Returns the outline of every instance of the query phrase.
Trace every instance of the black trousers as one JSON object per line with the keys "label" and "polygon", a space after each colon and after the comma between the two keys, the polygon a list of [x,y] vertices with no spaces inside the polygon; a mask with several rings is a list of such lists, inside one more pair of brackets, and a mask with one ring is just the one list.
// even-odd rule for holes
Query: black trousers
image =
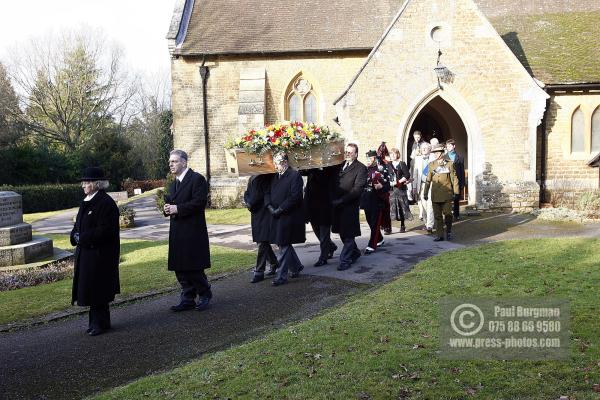
{"label": "black trousers", "polygon": [[361,253],[355,241],[355,237],[340,237],[343,243],[343,247],[340,256],[340,266],[348,266],[354,262],[360,255]]}
{"label": "black trousers", "polygon": [[288,275],[288,270],[294,273],[298,272],[304,268],[295,250],[291,244],[287,245],[279,245],[279,249],[280,253],[278,258],[279,268],[277,274],[277,280],[287,281]]}
{"label": "black trousers", "polygon": [[334,252],[338,248],[331,239],[331,225],[321,225],[315,224],[311,222],[311,226],[315,234],[319,241],[320,245],[320,252],[319,261],[327,261],[329,254]]}
{"label": "black trousers", "polygon": [[460,217],[459,216],[459,199],[454,199],[453,202],[453,216],[456,218]]}
{"label": "black trousers", "polygon": [[204,270],[195,270],[193,271],[176,271],[176,277],[182,288],[181,295],[181,302],[190,304],[195,302],[195,296],[212,298],[212,294],[208,280]]}
{"label": "black trousers", "polygon": [[109,329],[111,326],[109,304],[101,304],[103,305],[90,306],[89,313],[89,329]]}
{"label": "black trousers", "polygon": [[371,209],[367,208],[363,211],[365,211],[366,218],[370,228],[371,232],[370,239],[368,245],[371,249],[376,249],[377,245],[383,238],[381,231],[382,224],[383,218],[383,209]]}
{"label": "black trousers", "polygon": [[263,275],[266,267],[267,262],[274,268],[276,268],[278,263],[274,252],[269,242],[267,240],[262,242],[258,242],[259,247],[258,248],[257,258],[256,265],[254,271],[255,275]]}

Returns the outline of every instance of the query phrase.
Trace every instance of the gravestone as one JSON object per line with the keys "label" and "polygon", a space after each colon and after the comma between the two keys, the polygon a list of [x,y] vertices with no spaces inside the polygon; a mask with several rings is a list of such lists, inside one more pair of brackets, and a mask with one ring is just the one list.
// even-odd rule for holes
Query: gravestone
{"label": "gravestone", "polygon": [[53,243],[51,239],[40,237],[33,237],[32,234],[31,224],[23,223],[22,204],[22,196],[13,192],[0,192],[0,267],[7,267],[17,265],[27,264],[53,255]]}

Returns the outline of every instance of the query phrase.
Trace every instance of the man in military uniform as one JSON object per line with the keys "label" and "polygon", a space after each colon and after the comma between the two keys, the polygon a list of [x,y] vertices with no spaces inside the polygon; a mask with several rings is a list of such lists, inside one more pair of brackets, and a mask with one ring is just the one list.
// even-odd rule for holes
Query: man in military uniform
{"label": "man in military uniform", "polygon": [[429,163],[424,195],[424,200],[428,200],[429,190],[431,186],[431,197],[435,221],[435,227],[437,236],[433,241],[444,241],[444,232],[443,225],[445,220],[446,228],[446,238],[451,240],[451,233],[453,216],[452,213],[452,202],[459,194],[459,184],[455,169],[453,162],[444,157],[444,146],[438,144],[432,147],[432,153],[436,155],[437,159]]}

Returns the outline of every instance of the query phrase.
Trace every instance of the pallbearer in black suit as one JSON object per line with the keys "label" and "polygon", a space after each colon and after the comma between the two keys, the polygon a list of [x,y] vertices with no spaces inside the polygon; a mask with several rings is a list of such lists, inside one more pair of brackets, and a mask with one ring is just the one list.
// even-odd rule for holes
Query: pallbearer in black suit
{"label": "pallbearer in black suit", "polygon": [[304,194],[304,204],[306,221],[310,223],[312,228],[320,243],[320,255],[314,266],[319,267],[327,264],[327,260],[333,257],[333,253],[337,250],[337,246],[332,242],[330,232],[331,234],[332,209],[331,202],[331,190],[332,180],[338,171],[338,166],[318,168],[308,170],[302,173],[307,175],[307,182]]}
{"label": "pallbearer in black suit", "polygon": [[[183,150],[173,150],[170,154],[169,165],[170,171],[176,178],[169,188],[169,194],[165,197],[164,214],[170,217],[168,269],[175,272],[182,289],[180,303],[170,308],[174,311],[181,311],[195,309],[201,311],[208,308],[212,294],[208,280],[204,270],[210,267],[209,241],[205,217],[205,208],[207,203],[208,187],[206,180],[202,175],[187,167],[188,156]],[[196,305],[196,297],[200,298]]]}
{"label": "pallbearer in black suit", "polygon": [[82,202],[77,215],[74,227],[70,235],[71,245],[76,246],[75,255],[75,264],[72,291],[72,305],[75,301],[80,306],[89,306],[89,324],[87,332],[91,336],[96,336],[111,328],[109,304],[120,291],[118,266],[120,250],[119,229],[119,210],[112,198],[105,191],[109,184],[100,168],[93,167],[86,168],[81,179],[81,184],[86,196]]}
{"label": "pallbearer in black suit", "polygon": [[367,180],[367,170],[365,166],[357,160],[358,152],[358,145],[351,143],[346,146],[345,153],[345,162],[338,167],[339,171],[335,176],[334,183],[332,189],[332,203],[333,209],[332,228],[332,232],[339,234],[343,244],[343,248],[340,255],[340,264],[337,269],[342,270],[347,269],[360,257],[361,253],[356,244],[355,237],[361,236],[359,213],[360,198]]}
{"label": "pallbearer in black suit", "polygon": [[304,267],[300,261],[292,245],[305,242],[305,227],[303,207],[303,181],[299,172],[289,167],[288,156],[284,153],[277,153],[273,159],[278,173],[271,179],[270,191],[265,194],[265,203],[273,218],[271,222],[270,237],[270,242],[277,245],[280,253],[278,259],[279,268],[276,279],[271,283],[275,286],[287,283],[289,269],[293,278],[297,277]]}
{"label": "pallbearer in black suit", "polygon": [[248,182],[247,188],[244,194],[244,201],[248,209],[251,213],[251,225],[253,241],[258,244],[258,250],[256,264],[253,274],[252,283],[260,282],[264,279],[266,264],[269,263],[270,267],[265,276],[273,276],[277,267],[277,259],[269,242],[270,238],[270,227],[272,217],[264,202],[265,193],[269,191],[270,182],[273,176],[272,174],[265,174],[251,176]]}

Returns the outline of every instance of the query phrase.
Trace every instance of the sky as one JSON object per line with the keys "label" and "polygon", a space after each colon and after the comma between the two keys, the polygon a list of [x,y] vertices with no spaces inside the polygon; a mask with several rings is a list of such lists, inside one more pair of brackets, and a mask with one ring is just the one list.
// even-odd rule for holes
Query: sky
{"label": "sky", "polygon": [[26,43],[32,39],[45,36],[52,32],[58,33],[62,30],[77,30],[83,27],[100,28],[108,40],[115,41],[124,51],[127,65],[145,75],[150,76],[169,72],[169,56],[165,37],[169,27],[175,2],[175,0],[0,0],[0,61],[6,61],[11,49]]}

